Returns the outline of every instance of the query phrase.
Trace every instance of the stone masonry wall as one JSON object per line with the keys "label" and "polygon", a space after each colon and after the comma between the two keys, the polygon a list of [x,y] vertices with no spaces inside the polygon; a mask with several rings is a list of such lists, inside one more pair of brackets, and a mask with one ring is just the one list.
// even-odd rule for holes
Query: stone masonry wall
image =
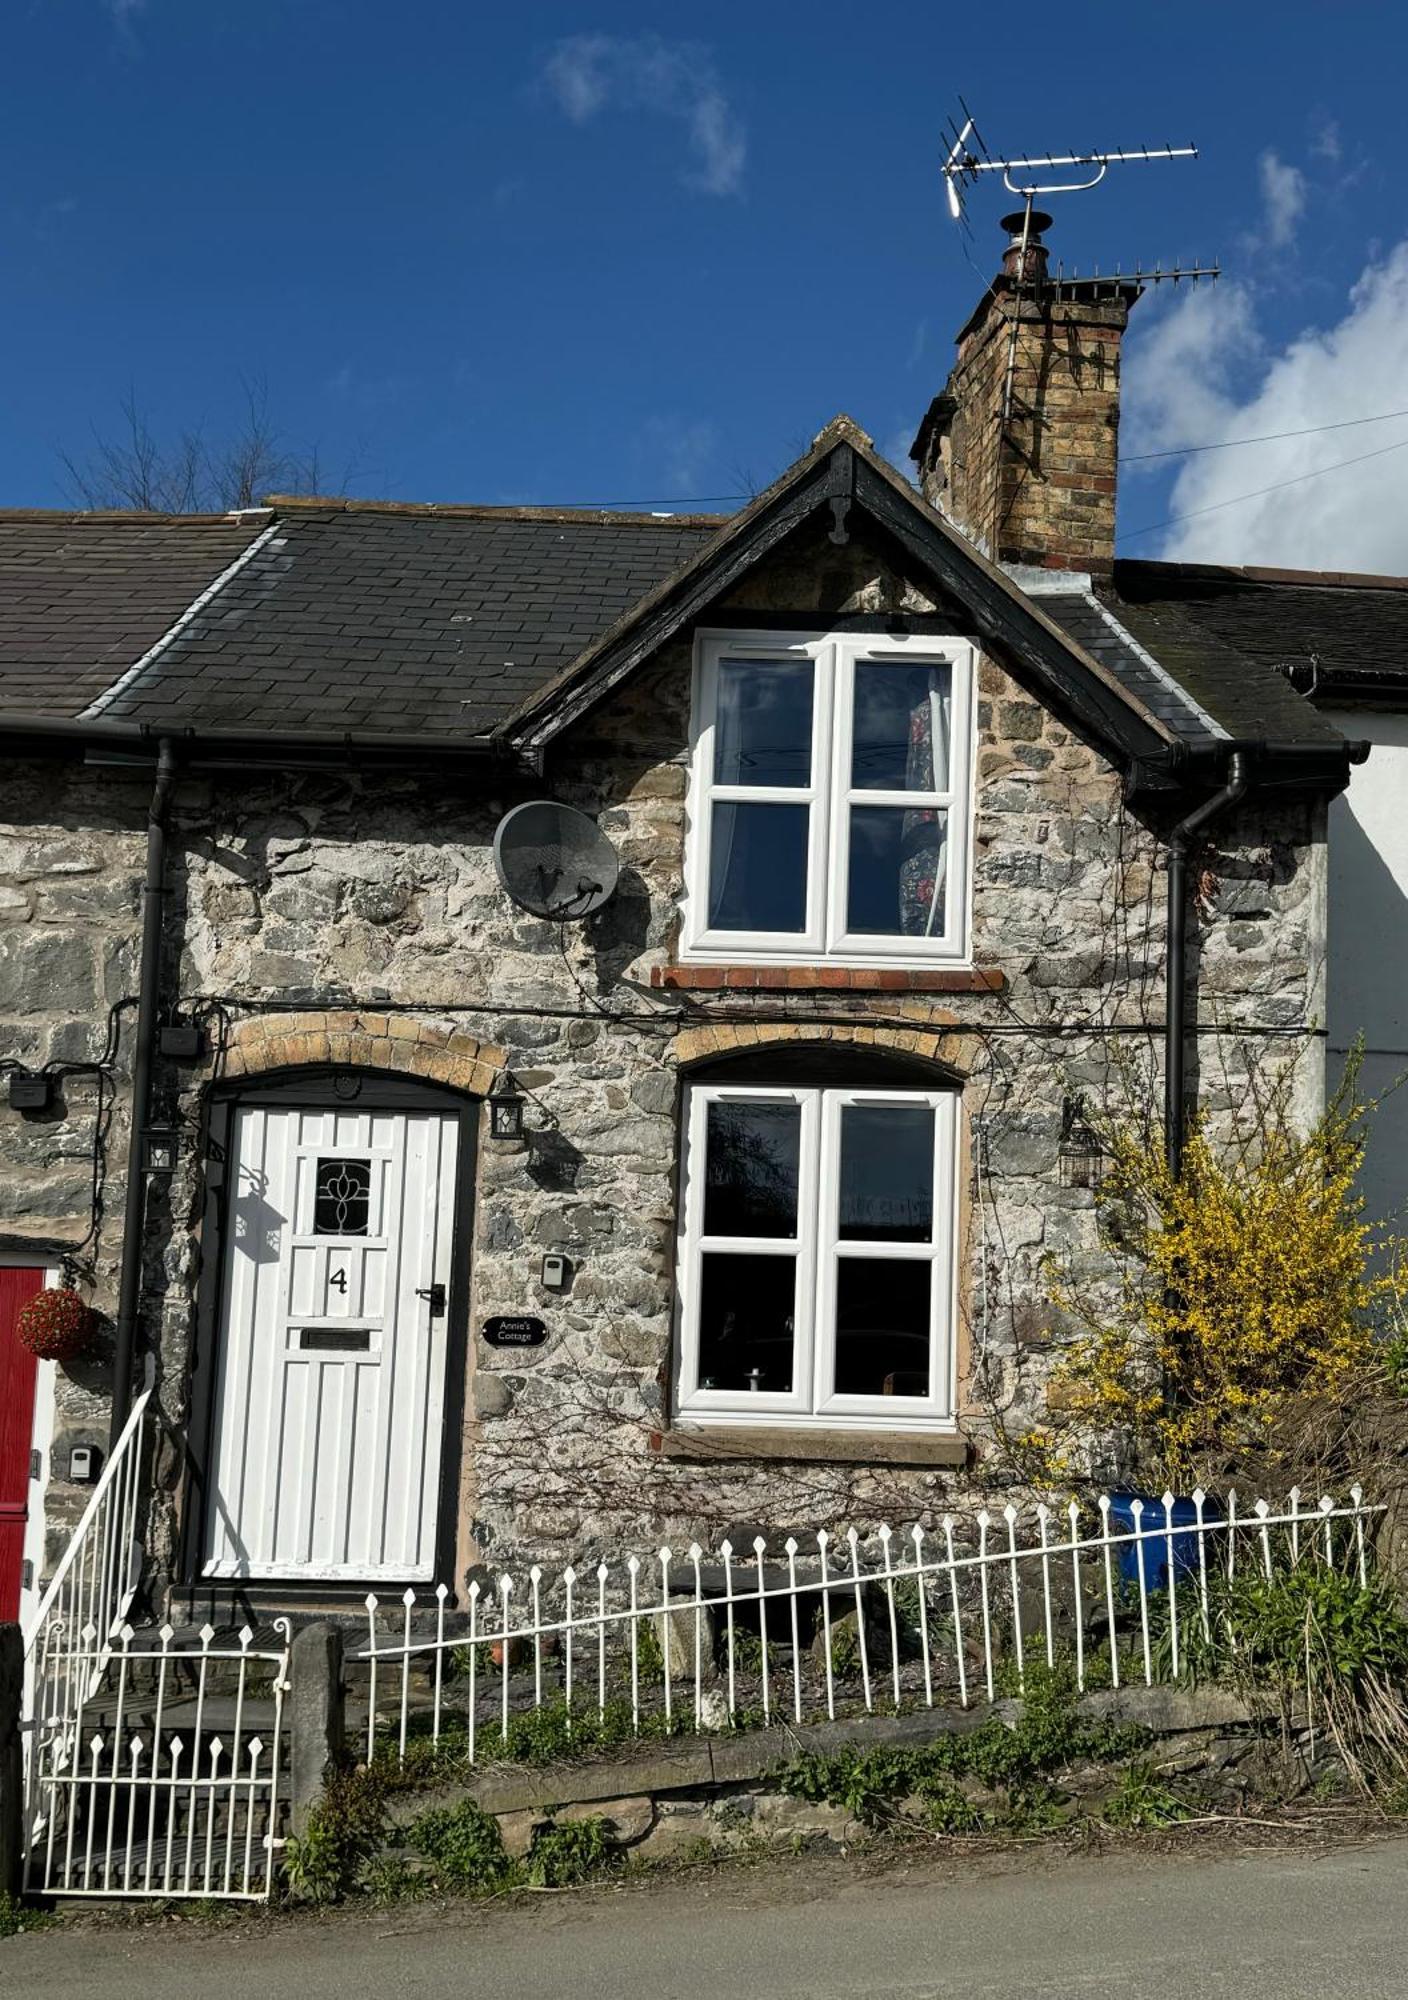
{"label": "stone masonry wall", "polygon": [[[503,1053],[528,1095],[527,1139],[516,1147],[483,1139],[478,1161],[471,1328],[493,1313],[531,1309],[549,1324],[544,1347],[514,1355],[471,1338],[458,1567],[514,1548],[541,1554],[865,1517],[914,1518],[974,1479],[998,1485],[1009,1475],[996,1438],[1040,1418],[1057,1317],[1046,1302],[1042,1260],[1053,1251],[1103,1270],[1090,1192],[1058,1185],[1063,1099],[1114,1090],[1118,1055],[1157,1079],[1162,1011],[1163,851],[1102,758],[1060,726],[992,659],[981,663],[974,913],[977,962],[1002,973],[1001,991],[671,991],[649,983],[673,955],[682,869],[690,646],[679,641],[578,729],[538,786],[506,778],[493,790],[444,772],[192,775],[178,785],[172,845],[170,932],[179,943],[181,1005],[231,1032],[263,1017],[331,1009],[367,1016],[426,1025]],[[680,1036],[717,1024],[802,1027],[823,1042],[833,1027],[943,1030],[963,1053],[967,1160],[960,1345],[976,1467],[671,1459],[655,1445],[669,1429]],[[132,991],[146,778],[44,766],[10,784],[0,842],[0,1051],[30,1059],[103,1053],[106,1008]],[[1200,863],[1201,1050],[1208,1101],[1235,1106],[1246,1038],[1274,1029],[1273,1059],[1292,1054],[1322,1016],[1323,810],[1294,803],[1229,825]],[[504,809],[545,789],[599,817],[623,862],[619,893],[594,920],[564,931],[509,907],[493,876],[489,841]],[[199,1069],[163,1064],[160,1080],[192,1136],[174,1182],[157,1192],[148,1245],[149,1314],[162,1409],[180,1439],[197,1268],[202,1104],[219,1059]],[[74,1076],[52,1120],[0,1112],[0,1221],[7,1245],[80,1239],[87,1229],[94,1114],[93,1079]],[[914,588],[858,541],[783,549],[732,608],[794,614],[799,628],[849,614],[929,608]],[[100,1238],[83,1251],[98,1304],[114,1302],[131,1015],[123,1014]],[[102,1362],[61,1375],[57,1465],[72,1437],[104,1432]],[[163,1450],[153,1551],[169,1559],[181,1484],[179,1443]],[[572,1258],[573,1281],[563,1297],[543,1292],[537,1273],[547,1248]],[[52,1487],[59,1525],[84,1496]]]}

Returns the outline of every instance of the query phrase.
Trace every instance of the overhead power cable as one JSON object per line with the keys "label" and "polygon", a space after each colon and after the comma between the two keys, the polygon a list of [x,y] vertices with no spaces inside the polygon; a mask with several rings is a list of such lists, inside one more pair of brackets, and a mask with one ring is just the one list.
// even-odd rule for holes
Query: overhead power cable
{"label": "overhead power cable", "polygon": [[1408,417],[1408,410],[1386,413],[1252,437],[1215,441],[1137,454],[1121,454],[1121,464],[1138,463],[1201,452],[1296,438]]}
{"label": "overhead power cable", "polygon": [[1203,507],[1189,510],[1117,535],[1117,543],[1135,539],[1187,520],[1277,492],[1328,473],[1363,463],[1408,447],[1408,437],[1391,445],[1313,469],[1250,492],[1230,497]]}
{"label": "overhead power cable", "polygon": [[[1125,465],[1326,433],[1342,429],[1408,418],[1408,409],[1244,438],[1211,441],[1138,454],[1122,454],[1119,463]],[[556,499],[528,501],[524,505],[588,510],[671,511],[749,502],[758,496],[754,491],[740,491],[719,495],[596,500]]]}

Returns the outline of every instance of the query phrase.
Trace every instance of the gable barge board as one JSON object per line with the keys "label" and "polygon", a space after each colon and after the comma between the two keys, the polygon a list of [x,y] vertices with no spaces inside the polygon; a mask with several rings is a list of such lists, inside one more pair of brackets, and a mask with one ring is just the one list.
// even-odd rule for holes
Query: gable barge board
{"label": "gable barge board", "polygon": [[963,627],[1025,673],[1053,711],[1103,747],[1126,771],[1136,761],[1176,766],[1184,750],[1171,728],[1150,713],[1098,662],[1085,655],[987,561],[929,515],[925,503],[842,438],[795,481],[785,475],[771,501],[767,496],[725,529],[712,549],[640,601],[597,645],[525,703],[503,732],[525,752],[539,752],[682,630],[707,615],[713,622],[718,598],[790,535],[829,507],[834,540],[847,539],[847,515],[858,506],[922,576],[936,583],[945,597],[966,608]]}
{"label": "gable barge board", "polygon": [[857,457],[849,445],[841,444],[797,485],[780,495],[772,508],[754,517],[720,545],[709,559],[681,583],[669,578],[628,613],[619,640],[608,632],[594,653],[538,693],[506,728],[506,736],[527,748],[538,749],[572,723],[693,620],[707,612],[715,599],[832,500],[849,500],[854,489]]}

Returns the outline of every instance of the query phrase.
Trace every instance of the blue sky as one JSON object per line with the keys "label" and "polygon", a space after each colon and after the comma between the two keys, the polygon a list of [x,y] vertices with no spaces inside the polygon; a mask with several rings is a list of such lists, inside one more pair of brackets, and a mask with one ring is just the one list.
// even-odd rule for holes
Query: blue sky
{"label": "blue sky", "polygon": [[[291,442],[317,446],[328,483],[380,498],[688,504],[767,481],[840,408],[895,454],[947,373],[952,337],[979,288],[941,199],[940,125],[962,90],[994,150],[1197,141],[1198,163],[1119,168],[1099,191],[1058,201],[1052,251],[1079,265],[1219,255],[1230,277],[1216,292],[1142,301],[1126,359],[1129,453],[1408,409],[1408,275],[1401,126],[1408,15],[1389,5],[972,6],[719,4],[683,10],[612,4],[507,8],[439,0],[7,0],[0,37],[5,403],[0,415],[0,503],[62,505],[69,497],[59,456],[116,427],[130,390],[159,434],[232,425],[247,380],[265,383],[272,415]],[[1318,467],[1408,439],[1408,421],[1129,467],[1121,492],[1127,554],[1216,552],[1224,557],[1407,569],[1406,449],[1327,476]],[[1003,200],[986,188],[972,202],[977,265],[995,268]],[[1238,496],[1310,469],[1318,474],[1264,502]],[[1197,520],[1140,537],[1138,528],[1196,508]]]}

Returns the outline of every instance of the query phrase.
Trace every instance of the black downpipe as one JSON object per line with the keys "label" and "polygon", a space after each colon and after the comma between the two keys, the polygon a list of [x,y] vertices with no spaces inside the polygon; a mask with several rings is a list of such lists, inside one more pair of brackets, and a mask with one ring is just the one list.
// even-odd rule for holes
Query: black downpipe
{"label": "black downpipe", "polygon": [[175,781],[176,757],[170,737],[159,738],[155,782],[148,815],[146,866],[142,897],[141,951],[119,1295],[114,1350],[111,1443],[115,1443],[130,1415],[143,1270],[147,1179],[145,1157],[151,1109],[151,1082],[159,1018],[161,961],[164,926],[167,827],[170,795]]}
{"label": "black downpipe", "polygon": [[1242,798],[1248,788],[1248,757],[1242,749],[1231,753],[1226,781],[1222,788],[1176,825],[1170,833],[1167,878],[1167,934],[1165,1088],[1165,1138],[1167,1163],[1173,1179],[1180,1178],[1185,1138],[1188,860],[1194,839],[1209,823]]}

